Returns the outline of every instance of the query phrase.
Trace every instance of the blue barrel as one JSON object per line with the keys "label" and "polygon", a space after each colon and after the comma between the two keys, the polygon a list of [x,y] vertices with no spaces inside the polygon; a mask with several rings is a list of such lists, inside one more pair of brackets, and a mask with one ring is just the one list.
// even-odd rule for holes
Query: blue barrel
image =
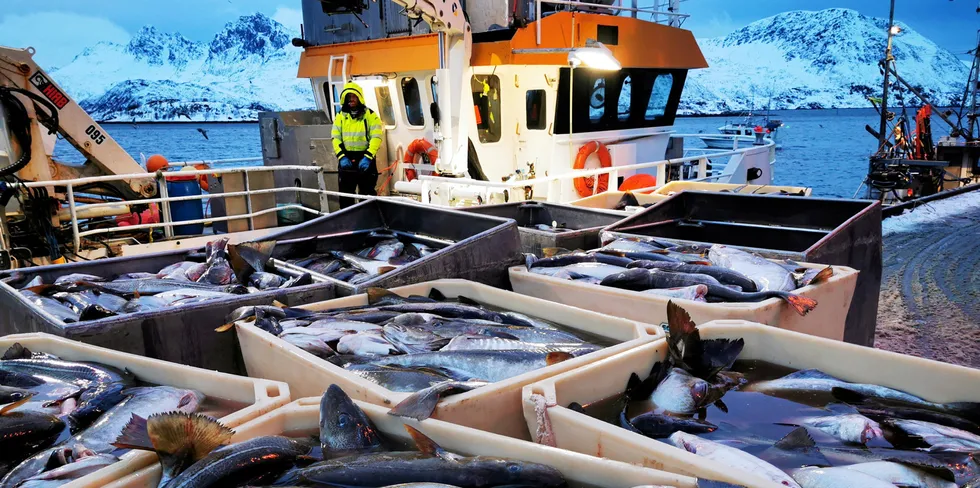
{"label": "blue barrel", "polygon": [[[187,200],[183,201],[171,202],[170,207],[171,218],[173,222],[204,219],[202,200]],[[202,195],[202,190],[195,176],[181,178],[168,178],[167,189],[170,197],[177,197],[197,195]],[[203,223],[173,226],[175,235],[198,235],[203,234],[204,226]]]}

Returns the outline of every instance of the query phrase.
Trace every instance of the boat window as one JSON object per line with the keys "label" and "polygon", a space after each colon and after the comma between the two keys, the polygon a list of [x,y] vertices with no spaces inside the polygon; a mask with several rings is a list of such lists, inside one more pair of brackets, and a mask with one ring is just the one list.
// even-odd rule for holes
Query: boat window
{"label": "boat window", "polygon": [[546,128],[547,119],[545,110],[546,106],[546,91],[540,90],[528,90],[526,93],[526,124],[528,128],[532,130],[541,130]]}
{"label": "boat window", "polygon": [[673,84],[673,75],[670,73],[664,73],[657,76],[653,84],[645,114],[645,120],[654,120],[665,115]]}
{"label": "boat window", "polygon": [[591,122],[595,123],[602,119],[605,109],[605,80],[600,78],[595,80],[590,96],[590,103],[589,118]]}
{"label": "boat window", "polygon": [[437,85],[436,78],[433,76],[434,77],[430,77],[430,87],[432,99],[433,103],[434,103],[438,104]]}
{"label": "boat window", "polygon": [[[561,68],[559,76],[558,96],[554,114],[554,134],[565,134],[569,133],[569,117],[573,132],[593,132],[667,126],[673,125],[687,72],[683,69],[671,70],[644,68],[625,68],[619,71],[601,71],[584,68]],[[574,101],[570,111],[569,102],[569,85],[574,92],[570,98]],[[612,103],[616,103],[614,111]]]}
{"label": "boat window", "polygon": [[418,82],[415,78],[409,77],[404,77],[401,81],[402,94],[406,112],[407,123],[412,126],[424,126],[424,119]]}
{"label": "boat window", "polygon": [[332,90],[329,83],[325,82],[323,84],[323,89],[326,99],[332,99],[333,103],[334,113],[328,114],[332,120],[341,111],[342,105],[339,99],[339,92],[336,90]]}
{"label": "boat window", "polygon": [[631,80],[629,76],[626,76],[623,81],[621,88],[617,109],[619,121],[626,121],[629,119],[631,102],[630,98],[631,96]]}
{"label": "boat window", "polygon": [[394,109],[392,103],[388,86],[380,86],[375,88],[375,94],[378,101],[379,116],[384,124],[390,128],[396,127],[396,120],[394,114]]}
{"label": "boat window", "polygon": [[474,75],[471,79],[471,89],[480,143],[489,143],[498,142],[501,137],[501,118],[500,87],[499,78],[495,75]]}

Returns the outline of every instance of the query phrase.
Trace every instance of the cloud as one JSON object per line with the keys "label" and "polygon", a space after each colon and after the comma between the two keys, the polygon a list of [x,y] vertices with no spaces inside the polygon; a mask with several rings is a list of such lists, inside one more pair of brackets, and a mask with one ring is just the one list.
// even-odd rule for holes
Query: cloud
{"label": "cloud", "polygon": [[279,6],[271,17],[289,30],[298,32],[299,28],[303,21],[302,10]]}
{"label": "cloud", "polygon": [[106,19],[78,14],[56,11],[50,11],[16,15],[10,14],[0,17],[0,45],[18,48],[34,47],[37,52],[34,59],[43,68],[49,71],[68,63],[83,49],[103,41],[126,43],[131,37],[128,32],[116,24]]}

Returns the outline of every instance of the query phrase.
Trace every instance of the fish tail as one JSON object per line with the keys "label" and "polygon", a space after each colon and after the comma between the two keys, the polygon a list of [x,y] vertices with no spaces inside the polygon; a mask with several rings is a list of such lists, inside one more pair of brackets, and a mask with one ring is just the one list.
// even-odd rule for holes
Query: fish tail
{"label": "fish tail", "polygon": [[460,391],[461,382],[453,381],[445,381],[431,386],[416,392],[406,398],[389,411],[389,415],[415,419],[421,421],[431,417],[440,399],[446,394],[453,390]]}
{"label": "fish tail", "polygon": [[830,266],[828,266],[815,275],[806,285],[813,285],[825,282],[833,276],[834,272],[833,268]]}
{"label": "fish tail", "polygon": [[32,356],[32,352],[18,342],[15,343],[5,352],[0,360],[21,359],[30,359]]}
{"label": "fish tail", "polygon": [[372,305],[376,304],[381,301],[387,297],[392,296],[402,301],[402,297],[384,288],[376,287],[370,287],[367,291],[368,305]]}
{"label": "fish tail", "polygon": [[147,432],[147,420],[137,415],[133,414],[130,421],[122,430],[120,434],[112,444],[114,446],[121,449],[133,449],[153,451],[153,445]]}
{"label": "fish tail", "polygon": [[538,260],[538,259],[534,254],[526,253],[524,255],[526,268],[530,270],[534,267],[534,265]]}
{"label": "fish tail", "polygon": [[792,294],[783,292],[779,294],[780,298],[784,299],[799,315],[804,316],[814,309],[817,305],[817,301],[813,299],[799,295]]}

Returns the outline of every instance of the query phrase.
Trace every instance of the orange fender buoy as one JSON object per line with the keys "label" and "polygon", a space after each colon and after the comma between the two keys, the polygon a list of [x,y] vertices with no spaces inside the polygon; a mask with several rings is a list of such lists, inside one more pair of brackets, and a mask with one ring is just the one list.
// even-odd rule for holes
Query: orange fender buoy
{"label": "orange fender buoy", "polygon": [[[199,175],[199,184],[203,191],[209,191],[209,184],[207,179],[207,175]],[[210,166],[206,164],[198,164],[193,167],[198,170],[206,170],[210,169]]]}
{"label": "orange fender buoy", "polygon": [[[657,186],[656,177],[643,173],[639,173],[629,177],[619,186],[619,191],[630,191]],[[651,193],[654,191],[652,190],[642,193]]]}
{"label": "orange fender buoy", "polygon": [[[572,169],[579,170],[584,169],[586,161],[591,154],[596,153],[602,168],[606,168],[611,166],[611,157],[609,152],[605,145],[597,141],[590,141],[582,146],[579,150]],[[573,182],[577,192],[582,198],[607,191],[609,175],[607,173],[598,175],[598,180],[595,176],[575,178]]]}
{"label": "orange fender buoy", "polygon": [[[419,138],[411,142],[407,148],[402,161],[404,165],[413,165],[419,163],[418,159],[422,159],[425,164],[434,164],[438,157],[438,151],[435,145],[423,138]],[[408,181],[414,180],[417,174],[416,170],[408,168],[405,171]]]}

